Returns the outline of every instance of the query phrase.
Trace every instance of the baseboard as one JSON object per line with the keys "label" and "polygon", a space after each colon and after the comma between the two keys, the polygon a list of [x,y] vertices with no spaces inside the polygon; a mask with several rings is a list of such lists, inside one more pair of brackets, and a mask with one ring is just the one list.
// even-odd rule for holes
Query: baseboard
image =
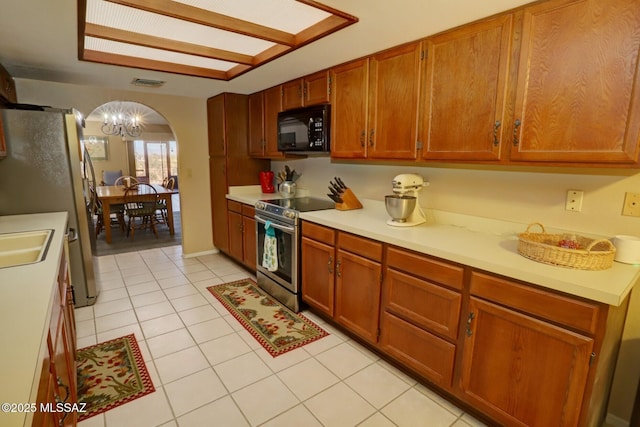
{"label": "baseboard", "polygon": [[183,258],[191,258],[203,256],[208,255],[217,254],[220,252],[217,248],[212,250],[199,252],[193,253],[189,253],[187,254],[183,253]]}
{"label": "baseboard", "polygon": [[608,413],[606,417],[605,426],[612,427],[628,427],[630,426],[630,422],[614,415],[610,413]]}

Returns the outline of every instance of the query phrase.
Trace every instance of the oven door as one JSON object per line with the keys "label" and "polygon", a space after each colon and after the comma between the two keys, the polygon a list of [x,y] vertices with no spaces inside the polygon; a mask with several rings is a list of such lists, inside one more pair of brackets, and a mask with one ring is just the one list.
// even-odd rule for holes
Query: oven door
{"label": "oven door", "polygon": [[[256,214],[254,218],[256,219],[257,260],[256,269],[293,293],[298,293],[298,282],[297,278],[298,270],[298,245],[297,226],[285,223],[273,218]],[[265,254],[265,245],[266,231],[265,224],[270,221],[271,226],[275,233],[275,239],[277,264],[277,268],[272,267],[268,268],[263,265]]]}

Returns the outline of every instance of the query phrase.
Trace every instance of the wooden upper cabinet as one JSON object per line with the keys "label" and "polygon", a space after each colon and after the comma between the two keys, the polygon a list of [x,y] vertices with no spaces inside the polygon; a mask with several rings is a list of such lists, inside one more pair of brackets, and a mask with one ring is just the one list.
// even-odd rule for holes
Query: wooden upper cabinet
{"label": "wooden upper cabinet", "polygon": [[513,14],[508,14],[490,20],[464,26],[452,31],[427,39],[424,43],[427,59],[422,72],[422,79],[419,140],[422,144],[421,158],[425,160],[441,159],[456,160],[499,160],[501,156],[502,138],[502,127],[505,120],[505,108],[510,60],[513,20]]}
{"label": "wooden upper cabinet", "polygon": [[277,146],[278,131],[277,124],[277,114],[282,111],[282,91],[281,86],[277,86],[264,91],[264,122],[265,136],[264,156],[270,158],[276,158],[283,157],[283,153],[278,151]]}
{"label": "wooden upper cabinet", "polygon": [[420,43],[413,43],[375,55],[371,58],[370,67],[369,110],[369,128],[366,137],[369,146],[368,158],[377,159],[416,159],[417,147],[417,127],[418,93],[420,66]]}
{"label": "wooden upper cabinet", "polygon": [[7,155],[6,143],[4,135],[3,122],[1,115],[0,117],[0,159],[6,157]]}
{"label": "wooden upper cabinet", "polygon": [[226,156],[225,115],[225,102],[224,95],[221,95],[207,99],[208,130],[209,142],[209,156]]}
{"label": "wooden upper cabinet", "polygon": [[265,135],[264,121],[263,92],[258,92],[248,96],[248,145],[249,155],[255,157],[260,157],[264,155]]}
{"label": "wooden upper cabinet", "polygon": [[330,101],[329,96],[330,91],[329,84],[329,72],[326,70],[282,84],[282,111],[313,105],[327,103]]}
{"label": "wooden upper cabinet", "polygon": [[0,105],[6,103],[17,103],[17,95],[14,81],[12,77],[4,67],[0,64]]}
{"label": "wooden upper cabinet", "polygon": [[308,76],[303,78],[303,85],[304,105],[308,106],[311,105],[330,103],[330,95],[331,87],[328,69]]}
{"label": "wooden upper cabinet", "polygon": [[299,78],[289,82],[282,84],[282,110],[284,111],[288,110],[302,107],[304,105],[303,86],[303,79]]}
{"label": "wooden upper cabinet", "polygon": [[331,95],[331,156],[335,158],[365,158],[367,153],[366,145],[368,98],[369,60],[363,59],[335,67],[331,71],[332,90]]}
{"label": "wooden upper cabinet", "polygon": [[632,165],[638,161],[638,144],[640,125],[640,88],[638,72],[640,41],[637,31],[640,26],[640,9],[636,0],[585,0],[575,1],[559,0],[537,4],[524,9],[522,44],[520,56],[514,118],[509,124],[513,138],[510,156],[512,160],[546,162],[590,163]]}

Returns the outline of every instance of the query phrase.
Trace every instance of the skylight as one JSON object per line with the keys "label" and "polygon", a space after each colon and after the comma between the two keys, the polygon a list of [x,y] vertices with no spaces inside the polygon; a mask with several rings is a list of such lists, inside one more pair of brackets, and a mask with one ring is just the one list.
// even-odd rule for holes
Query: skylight
{"label": "skylight", "polygon": [[354,23],[357,18],[311,0],[191,0],[78,0],[79,16],[85,18],[79,20],[79,56],[81,60],[224,80],[229,80],[256,67]]}

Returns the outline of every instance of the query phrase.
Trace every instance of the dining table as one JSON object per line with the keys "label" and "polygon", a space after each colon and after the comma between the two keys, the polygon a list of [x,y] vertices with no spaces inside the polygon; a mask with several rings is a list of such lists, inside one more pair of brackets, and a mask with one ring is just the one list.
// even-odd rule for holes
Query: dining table
{"label": "dining table", "polygon": [[[105,240],[108,244],[112,242],[111,223],[111,206],[124,203],[124,199],[126,187],[122,185],[116,186],[96,186],[96,196],[102,205],[105,234]],[[167,209],[167,222],[169,229],[170,235],[175,235],[172,205],[172,196],[178,193],[178,189],[170,189],[158,184],[151,184],[158,194],[159,199],[165,200]],[[145,190],[134,189],[136,192]],[[146,186],[142,186],[139,188],[146,188]],[[132,196],[130,191],[129,196]]]}

